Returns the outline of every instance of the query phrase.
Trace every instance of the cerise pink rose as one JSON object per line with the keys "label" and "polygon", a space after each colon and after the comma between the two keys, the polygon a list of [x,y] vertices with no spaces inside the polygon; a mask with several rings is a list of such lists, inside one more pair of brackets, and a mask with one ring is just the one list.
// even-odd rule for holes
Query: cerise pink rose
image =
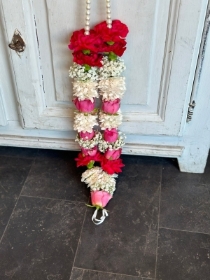
{"label": "cerise pink rose", "polygon": [[117,129],[115,128],[111,128],[113,129],[108,130],[110,129],[106,129],[104,132],[103,136],[105,141],[109,142],[110,143],[115,142],[118,138],[118,134],[119,136]]}
{"label": "cerise pink rose", "polygon": [[105,191],[93,191],[95,192],[91,192],[91,201],[93,206],[97,207],[104,208],[112,197],[112,195]]}
{"label": "cerise pink rose", "polygon": [[95,156],[96,155],[98,150],[97,146],[93,147],[95,148],[90,149],[86,149],[82,147],[81,146],[81,151],[84,156]]}
{"label": "cerise pink rose", "polygon": [[93,139],[93,138],[95,135],[94,129],[93,131],[89,133],[90,132],[85,132],[83,131],[79,132],[80,139],[81,138],[85,140],[89,140]]}
{"label": "cerise pink rose", "polygon": [[113,150],[109,149],[105,152],[104,156],[108,159],[111,160],[115,160],[119,158],[121,154],[122,150],[123,149]]}
{"label": "cerise pink rose", "polygon": [[118,97],[118,99],[107,101],[103,101],[102,105],[102,109],[105,113],[114,114],[119,110],[120,106],[120,100]]}
{"label": "cerise pink rose", "polygon": [[81,101],[77,98],[76,98],[72,100],[78,110],[85,113],[89,113],[93,111],[94,109],[94,102],[92,102],[92,101],[88,99],[82,100]]}

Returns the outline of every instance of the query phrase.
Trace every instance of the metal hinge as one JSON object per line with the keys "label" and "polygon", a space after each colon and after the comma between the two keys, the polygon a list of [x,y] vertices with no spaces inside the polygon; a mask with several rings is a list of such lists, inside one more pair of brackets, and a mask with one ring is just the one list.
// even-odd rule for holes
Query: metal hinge
{"label": "metal hinge", "polygon": [[196,104],[194,100],[189,104],[187,118],[187,122],[189,122],[193,119],[192,118],[194,112],[194,109],[196,105]]}

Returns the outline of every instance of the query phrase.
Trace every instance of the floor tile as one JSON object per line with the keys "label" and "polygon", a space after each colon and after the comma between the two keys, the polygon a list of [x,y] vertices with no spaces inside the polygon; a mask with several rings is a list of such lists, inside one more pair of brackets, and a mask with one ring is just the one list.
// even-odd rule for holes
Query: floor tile
{"label": "floor tile", "polygon": [[23,195],[48,198],[63,199],[75,201],[87,202],[89,197],[89,191],[84,183],[81,182],[81,175],[85,168],[77,168],[74,159],[78,153],[73,153],[62,151],[58,151],[40,150],[32,167],[26,182],[22,193]]}
{"label": "floor tile", "polygon": [[8,223],[10,217],[15,206],[17,200],[13,198],[0,198],[0,240],[1,240],[3,233]]}
{"label": "floor tile", "polygon": [[73,268],[71,274],[70,280],[83,280],[83,278],[84,270],[76,268]]}
{"label": "floor tile", "polygon": [[185,230],[206,233],[210,233],[210,185],[201,184],[202,179],[199,174],[181,173],[167,164],[163,171],[161,194],[160,226],[168,228]]}
{"label": "floor tile", "polygon": [[179,231],[160,229],[158,256],[157,279],[160,280],[209,280],[210,270],[210,236],[205,234],[201,234]]}
{"label": "floor tile", "polygon": [[36,155],[38,151],[37,149],[25,148],[9,147],[4,146],[0,146],[0,156],[8,156],[17,157],[32,158]]}
{"label": "floor tile", "polygon": [[75,262],[75,266],[81,268],[143,277],[153,278],[155,269],[156,250],[159,196],[159,191],[161,175],[161,164],[148,162],[142,162],[141,158],[135,157],[124,157],[124,161],[126,165],[124,169],[124,175],[120,176],[117,183],[117,190],[113,198],[110,202],[107,208],[109,212],[109,216],[105,222],[99,226],[95,226],[91,221],[91,217],[93,213],[93,209],[88,209],[86,218]]}
{"label": "floor tile", "polygon": [[117,274],[107,273],[95,271],[85,270],[74,268],[72,271],[71,277],[70,280],[145,280],[145,278],[138,277],[132,276],[123,275]]}
{"label": "floor tile", "polygon": [[31,168],[32,160],[30,159],[15,158],[9,157],[0,156],[0,197],[3,198],[16,198],[18,197],[30,169]]}
{"label": "floor tile", "polygon": [[43,279],[54,280],[69,280],[75,253],[77,246],[82,224],[85,210],[84,206],[80,203],[75,203],[58,200],[41,199],[35,198],[21,197],[18,202],[0,246],[0,279],[29,280],[39,280]]}
{"label": "floor tile", "polygon": [[210,186],[210,158],[208,159],[205,171],[203,174],[196,173],[192,173],[180,172],[177,160],[176,159],[164,158],[163,161],[163,178],[165,181],[172,180],[172,182],[182,182],[186,184],[189,183],[193,184],[208,185]]}

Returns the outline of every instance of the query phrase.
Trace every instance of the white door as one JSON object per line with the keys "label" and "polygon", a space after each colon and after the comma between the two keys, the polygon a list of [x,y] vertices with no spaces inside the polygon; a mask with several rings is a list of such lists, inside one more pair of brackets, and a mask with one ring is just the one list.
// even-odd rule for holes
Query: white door
{"label": "white door", "polygon": [[[167,135],[176,136],[181,135],[185,122],[188,104],[192,88],[207,5],[208,0],[112,0],[112,15],[114,19],[119,19],[129,26],[128,46],[124,56],[127,68],[126,72],[127,90],[123,100],[122,109],[124,116],[124,120],[121,130],[127,134],[158,135]],[[10,52],[19,102],[20,110],[24,128],[31,129],[40,129],[66,131],[72,131],[72,139],[74,138],[73,127],[73,113],[74,107],[71,102],[72,96],[72,84],[67,72],[72,62],[72,56],[67,46],[72,32],[83,27],[85,14],[85,0],[0,0],[1,6],[1,14],[9,43],[16,28],[20,31],[24,38],[27,47],[20,57],[12,49]],[[93,1],[91,12],[91,20],[93,25],[105,19],[105,0]]]}

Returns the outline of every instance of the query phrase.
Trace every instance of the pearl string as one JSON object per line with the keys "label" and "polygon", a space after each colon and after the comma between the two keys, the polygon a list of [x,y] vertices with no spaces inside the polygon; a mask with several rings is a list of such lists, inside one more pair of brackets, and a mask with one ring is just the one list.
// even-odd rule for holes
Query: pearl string
{"label": "pearl string", "polygon": [[91,4],[91,0],[86,0],[86,15],[85,30],[85,35],[89,35],[90,33],[90,12]]}
{"label": "pearl string", "polygon": [[106,6],[107,14],[107,18],[106,23],[107,21],[107,26],[108,28],[112,28],[112,24],[111,13],[111,7],[110,0],[106,0]]}
{"label": "pearl string", "polygon": [[[89,35],[90,33],[90,14],[91,4],[91,0],[86,0],[86,12],[85,29],[85,35]],[[111,7],[110,0],[106,0],[106,5],[107,17],[106,21],[107,25],[108,28],[112,28],[111,10]]]}

